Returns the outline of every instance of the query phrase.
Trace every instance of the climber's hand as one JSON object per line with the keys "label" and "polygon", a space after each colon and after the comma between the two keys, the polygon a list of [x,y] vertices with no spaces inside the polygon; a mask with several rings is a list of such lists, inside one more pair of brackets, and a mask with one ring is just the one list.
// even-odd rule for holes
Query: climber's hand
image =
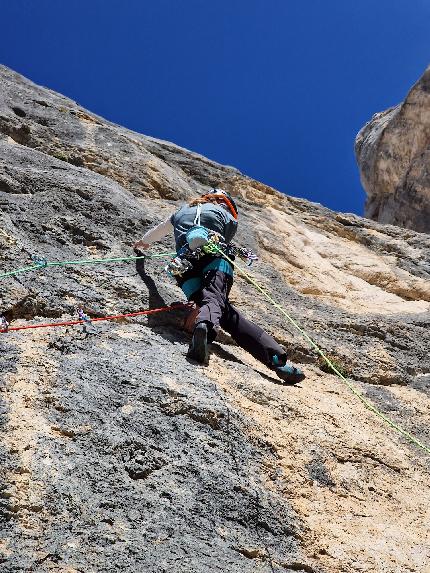
{"label": "climber's hand", "polygon": [[146,243],[141,240],[139,241],[137,241],[134,245],[134,249],[139,251],[146,250],[150,247],[150,244]]}

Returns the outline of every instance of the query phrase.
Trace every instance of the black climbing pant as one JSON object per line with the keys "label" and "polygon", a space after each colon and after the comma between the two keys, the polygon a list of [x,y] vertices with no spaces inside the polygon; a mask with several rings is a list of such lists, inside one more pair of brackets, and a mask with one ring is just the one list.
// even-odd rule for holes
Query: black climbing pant
{"label": "black climbing pant", "polygon": [[244,317],[242,313],[229,302],[228,298],[233,282],[233,277],[218,270],[210,270],[204,273],[201,288],[190,297],[200,308],[195,324],[206,322],[209,327],[208,341],[212,342],[215,338],[219,327],[229,333],[238,345],[244,349],[257,359],[268,366],[272,365],[272,356],[277,355],[281,364],[285,363],[287,357],[284,349],[267,333],[261,328]]}

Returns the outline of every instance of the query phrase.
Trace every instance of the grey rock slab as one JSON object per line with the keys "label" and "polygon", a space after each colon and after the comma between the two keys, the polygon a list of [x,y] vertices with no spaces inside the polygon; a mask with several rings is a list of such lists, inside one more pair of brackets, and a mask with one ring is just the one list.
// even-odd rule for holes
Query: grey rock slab
{"label": "grey rock slab", "polygon": [[[317,536],[278,483],[286,481],[276,449],[248,409],[249,401],[268,416],[279,407],[278,416],[292,424],[301,405],[290,406],[286,387],[242,356],[231,338],[224,334],[211,348],[211,361],[219,366],[219,373],[186,360],[189,337],[181,329],[186,310],[177,310],[119,322],[98,322],[85,329],[81,326],[0,334],[0,421],[2,425],[0,515],[6,546],[1,564],[4,571],[69,571],[222,572],[325,571],[317,565],[324,551]],[[385,411],[426,440],[425,416],[393,393],[402,387],[428,401],[429,343],[428,291],[430,243],[428,235],[348,214],[338,214],[318,204],[288,196],[189,150],[119,127],[82,108],[79,104],[35,84],[5,67],[0,67],[0,273],[31,264],[31,254],[53,261],[133,256],[132,244],[185,201],[217,185],[232,191],[240,207],[239,243],[255,249],[261,260],[250,272],[346,372]],[[45,268],[0,280],[0,310],[13,326],[76,319],[79,306],[92,316],[134,312],[185,301],[182,292],[166,274],[163,260],[148,259],[129,263]],[[300,290],[294,272],[316,274],[323,282],[325,273],[303,258],[295,269],[284,270],[296,233],[310,241],[313,237],[379,258],[390,268],[390,281],[377,272],[362,282],[398,301],[416,305],[417,312],[365,313],[343,308],[334,298],[309,295]],[[339,381],[324,372],[318,356],[273,306],[269,306],[237,272],[232,299],[250,319],[261,325],[286,347],[291,359],[300,363],[313,382],[304,382],[301,399],[305,401],[317,390],[315,371],[335,386]],[[320,445],[316,427],[310,434],[298,438],[310,445],[311,458],[296,467],[290,479],[314,483],[316,490],[337,494],[331,444]],[[293,225],[290,240],[282,244],[288,229],[272,222],[280,214]],[[339,271],[339,257],[329,252],[330,272]],[[170,236],[153,250],[170,251],[174,246]],[[272,478],[267,465],[277,469],[283,480]],[[234,379],[239,395],[224,389]],[[399,444],[386,429],[390,448]],[[356,416],[362,416],[362,405],[356,404]],[[407,445],[411,456],[415,461],[415,448]]]}

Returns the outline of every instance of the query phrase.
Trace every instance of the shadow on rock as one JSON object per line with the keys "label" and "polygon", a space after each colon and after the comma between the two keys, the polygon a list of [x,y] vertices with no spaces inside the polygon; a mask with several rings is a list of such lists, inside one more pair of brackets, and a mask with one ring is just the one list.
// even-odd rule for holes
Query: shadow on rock
{"label": "shadow on rock", "polygon": [[[148,326],[167,340],[174,342],[188,343],[190,337],[183,330],[184,323],[189,313],[189,309],[185,307],[177,309],[173,312],[158,313],[153,315],[148,315]],[[136,271],[142,281],[148,289],[148,308],[153,309],[181,304],[185,301],[175,301],[171,303],[167,302],[160,293],[154,280],[145,270],[145,259],[138,259],[136,262]],[[144,254],[139,251],[135,251],[138,256]]]}

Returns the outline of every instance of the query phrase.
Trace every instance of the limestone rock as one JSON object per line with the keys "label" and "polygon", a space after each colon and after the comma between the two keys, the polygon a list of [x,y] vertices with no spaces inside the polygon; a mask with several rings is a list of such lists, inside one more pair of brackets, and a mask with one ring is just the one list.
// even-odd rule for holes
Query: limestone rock
{"label": "limestone rock", "polygon": [[[305,371],[308,379],[296,387],[287,387],[225,336],[212,345],[209,367],[196,366],[185,359],[190,336],[181,329],[184,313],[171,312],[128,321],[94,323],[92,332],[73,327],[0,333],[0,413],[1,417],[0,562],[5,573],[25,571],[187,573],[223,572],[382,572],[425,571],[430,559],[428,530],[430,499],[429,456],[409,443],[364,406],[343,383],[329,373],[304,339],[238,275],[231,297],[249,317],[271,332]],[[36,85],[5,67],[0,67],[0,272],[27,266],[33,254],[51,261],[130,256],[132,243],[186,200],[214,186],[226,187],[236,197],[240,211],[239,243],[253,248],[261,258],[251,272],[336,362],[354,385],[389,417],[429,445],[430,400],[430,236],[327,209],[320,205],[288,196],[188,150],[115,126],[60,95]],[[0,309],[14,326],[77,318],[77,306],[94,317],[168,305],[184,298],[180,290],[168,279],[160,261],[148,259],[137,263],[54,267],[0,279]],[[173,240],[167,239],[153,250],[171,250]]]}
{"label": "limestone rock", "polygon": [[360,170],[362,184],[367,194],[365,213],[367,217],[381,222],[397,225],[425,233],[430,233],[430,66],[401,104],[384,112],[375,114],[369,123],[362,128],[356,139],[356,155]]}

